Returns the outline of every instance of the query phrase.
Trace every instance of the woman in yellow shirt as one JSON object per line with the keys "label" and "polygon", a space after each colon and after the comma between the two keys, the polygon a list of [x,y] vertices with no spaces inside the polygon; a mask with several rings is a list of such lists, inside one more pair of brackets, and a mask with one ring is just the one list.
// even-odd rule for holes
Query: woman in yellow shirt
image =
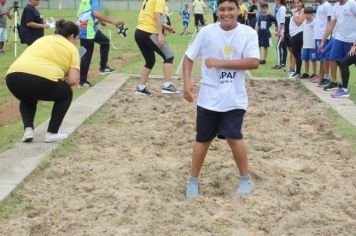
{"label": "woman in yellow shirt", "polygon": [[164,36],[162,32],[163,28],[170,32],[174,32],[173,27],[162,23],[162,17],[166,4],[166,0],[144,0],[138,19],[138,25],[134,36],[137,44],[145,61],[144,67],[141,73],[141,77],[138,85],[136,88],[135,94],[149,96],[153,95],[146,86],[150,73],[156,62],[155,56],[155,52],[163,58],[163,66],[164,82],[161,93],[166,94],[176,94],[181,92],[175,88],[171,81],[172,67],[174,56],[172,51],[164,40]]}
{"label": "woman in yellow shirt", "polygon": [[77,25],[70,21],[61,20],[56,23],[56,31],[54,35],[48,35],[37,40],[23,52],[23,53],[10,67],[6,75],[6,80],[7,86],[13,95],[20,100],[20,111],[24,125],[25,132],[22,141],[29,142],[33,141],[34,119],[38,100],[49,101],[54,101],[51,117],[45,138],[45,142],[54,142],[64,140],[69,135],[62,133],[58,133],[59,128],[68,109],[72,100],[72,91],[71,87],[78,85],[79,71],[79,53],[75,45],[78,39],[79,29]]}

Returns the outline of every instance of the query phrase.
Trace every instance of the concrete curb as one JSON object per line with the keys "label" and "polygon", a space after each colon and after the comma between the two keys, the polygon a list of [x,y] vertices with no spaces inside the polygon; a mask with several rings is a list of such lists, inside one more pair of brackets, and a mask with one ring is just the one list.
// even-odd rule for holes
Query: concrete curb
{"label": "concrete curb", "polygon": [[[35,129],[34,141],[31,143],[25,143],[19,142],[9,149],[0,154],[0,204],[10,196],[13,190],[15,190],[36,168],[42,159],[59,146],[59,143],[44,143],[44,136],[48,125],[49,119]],[[70,134],[74,132],[80,125],[84,123],[86,119],[100,108],[106,101],[110,99],[113,95],[125,82],[130,77],[122,75],[112,74],[97,84],[82,95],[73,102],[61,126],[60,131]]]}

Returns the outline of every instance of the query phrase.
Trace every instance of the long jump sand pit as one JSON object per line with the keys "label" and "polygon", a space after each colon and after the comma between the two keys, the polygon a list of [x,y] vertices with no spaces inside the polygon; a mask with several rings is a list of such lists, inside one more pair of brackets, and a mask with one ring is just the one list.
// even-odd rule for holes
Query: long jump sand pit
{"label": "long jump sand pit", "polygon": [[353,235],[356,231],[356,158],[349,148],[349,143],[333,132],[333,121],[326,116],[327,107],[294,81],[247,81],[250,104],[243,130],[249,153],[250,169],[255,185],[254,193],[247,197],[237,198],[232,195],[237,186],[239,176],[227,144],[221,140],[214,140],[201,172],[201,196],[195,200],[185,200],[185,180],[189,174],[192,148],[195,136],[195,117],[196,105],[185,102],[181,96],[167,96],[159,93],[162,80],[151,80],[149,86],[157,95],[150,97],[135,96],[133,92],[136,81],[131,79],[100,111],[76,132],[67,143],[54,153],[46,166],[37,170],[14,195],[19,203],[8,219],[0,222],[0,235]]}

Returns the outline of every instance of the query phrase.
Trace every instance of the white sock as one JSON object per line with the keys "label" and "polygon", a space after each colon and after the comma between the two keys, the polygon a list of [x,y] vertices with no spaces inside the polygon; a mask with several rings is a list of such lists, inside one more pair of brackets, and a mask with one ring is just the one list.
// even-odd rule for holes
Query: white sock
{"label": "white sock", "polygon": [[138,87],[139,90],[141,91],[145,89],[147,87],[144,85],[139,84]]}
{"label": "white sock", "polygon": [[163,84],[164,88],[168,88],[171,84],[171,82],[164,82],[164,86]]}

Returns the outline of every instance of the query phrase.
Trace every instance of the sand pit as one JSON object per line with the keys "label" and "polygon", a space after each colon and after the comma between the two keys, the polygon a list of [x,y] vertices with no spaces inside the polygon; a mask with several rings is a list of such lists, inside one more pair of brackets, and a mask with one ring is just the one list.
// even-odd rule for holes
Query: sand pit
{"label": "sand pit", "polygon": [[132,95],[135,81],[131,80],[101,110],[93,119],[79,129],[72,139],[72,144],[53,154],[53,158],[45,169],[37,171],[17,193],[18,199],[22,199],[22,203],[9,219],[0,223],[0,235],[353,235],[356,231],[356,156],[348,150],[349,143],[334,133],[332,121],[325,115],[327,107],[299,85],[291,81],[247,81],[250,104],[245,120],[244,133],[249,152],[250,168],[255,184],[255,192],[248,197],[238,198],[231,196],[238,183],[238,173],[226,142],[219,140],[214,141],[203,167],[201,177],[201,197],[190,202],[184,198],[186,178],[189,174],[192,148],[195,134],[195,104],[189,104],[179,96],[164,96],[158,93],[162,82],[157,80],[150,81],[150,87],[157,94],[149,98]]}

